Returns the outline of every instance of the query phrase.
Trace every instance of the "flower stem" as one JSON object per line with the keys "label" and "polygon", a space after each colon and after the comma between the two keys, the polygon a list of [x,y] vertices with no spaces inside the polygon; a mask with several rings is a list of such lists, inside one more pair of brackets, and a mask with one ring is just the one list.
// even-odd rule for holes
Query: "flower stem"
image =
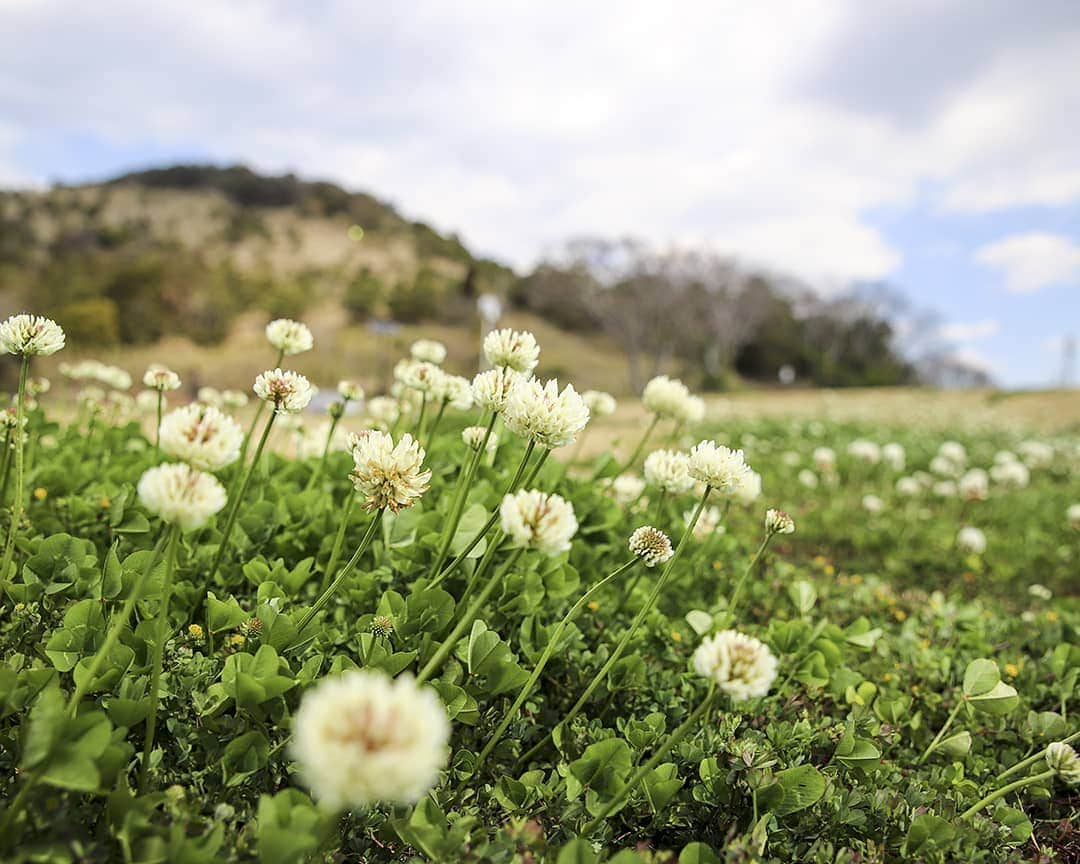
{"label": "flower stem", "polygon": [[426,438],[427,442],[427,449],[430,449],[435,438],[436,432],[444,415],[447,405],[447,400],[443,399],[441,402],[437,412],[427,432]]}
{"label": "flower stem", "polygon": [[766,532],[766,536],[760,545],[751,561],[742,574],[735,586],[731,600],[728,606],[728,616],[733,620],[736,607],[746,580],[753,571],[759,562],[773,536],[773,532]]}
{"label": "flower stem", "polygon": [[428,680],[440,668],[464,633],[471,625],[493,592],[501,583],[522,553],[523,549],[515,549],[508,558],[499,573],[487,582],[484,588],[469,607],[458,623],[442,643],[437,651],[418,674],[416,681],[419,685]]}
{"label": "flower stem", "polygon": [[[250,443],[267,403],[260,399],[251,423],[241,445],[240,456],[237,463],[242,469],[245,463]],[[284,358],[284,350],[279,349],[276,361],[273,368],[279,368]]]}
{"label": "flower stem", "polygon": [[982,799],[959,816],[960,819],[968,819],[989,804],[1003,797],[1011,792],[1035,783],[1052,778],[1056,772],[1052,769],[1041,773],[1017,780],[1000,788]]}
{"label": "flower stem", "polygon": [[160,605],[157,615],[156,637],[152,652],[150,684],[149,685],[150,710],[147,719],[143,757],[140,769],[139,789],[141,794],[146,793],[149,777],[150,761],[154,745],[163,661],[164,647],[170,632],[169,613],[180,530],[179,525],[174,524],[169,528],[165,557],[165,571],[162,584]]}
{"label": "flower stem", "polygon": [[327,436],[324,446],[320,461],[310,476],[305,487],[305,491],[311,489],[322,475],[327,461],[329,452],[337,426],[340,420],[340,415],[334,415],[331,419]]}
{"label": "flower stem", "polygon": [[74,717],[81,699],[87,687],[93,682],[109,654],[118,641],[123,630],[127,625],[135,606],[141,597],[147,580],[160,559],[165,545],[170,542],[171,533],[174,529],[170,527],[155,545],[151,558],[146,568],[138,575],[120,612],[112,617],[105,640],[96,653],[82,682],[76,682],[76,686],[68,702],[67,711],[70,716]]}
{"label": "flower stem", "polygon": [[365,533],[352,557],[341,570],[330,585],[325,589],[313,605],[305,612],[296,628],[298,637],[319,611],[323,609],[346,578],[351,572],[371,542],[381,521],[383,510],[379,509],[371,520]]}
{"label": "flower stem", "polygon": [[549,638],[548,643],[545,647],[530,676],[507,711],[477,758],[475,766],[477,770],[498,742],[535,685],[554,652],[563,633],[589,600],[605,586],[631,568],[639,559],[635,557],[625,563],[585,592],[565,615]]}
{"label": "flower stem", "polygon": [[420,409],[413,434],[413,438],[419,442],[423,428],[423,424],[427,403],[427,394],[425,392],[421,394],[422,397]]}
{"label": "flower stem", "polygon": [[962,707],[966,704],[965,698],[961,697],[949,715],[946,721],[930,744],[917,761],[917,765],[923,764],[942,739]]}
{"label": "flower stem", "polygon": [[324,573],[323,581],[324,585],[335,571],[341,556],[345,536],[356,498],[356,492],[350,483],[344,508],[329,558]]}
{"label": "flower stem", "polygon": [[156,418],[155,435],[155,452],[160,455],[160,429],[162,420],[163,402],[163,391],[159,389],[157,393]]}
{"label": "flower stem", "polygon": [[589,835],[602,820],[619,808],[646,776],[660,764],[661,760],[693,730],[712,706],[717,693],[716,686],[712,684],[706,696],[698,706],[677,729],[673,731],[647,762],[638,768],[623,787],[582,830],[582,835]]}
{"label": "flower stem", "polygon": [[621,474],[631,469],[640,457],[648,441],[660,420],[659,415],[655,415],[643,434],[631,456],[618,473]]}
{"label": "flower stem", "polygon": [[[997,775],[997,780],[1002,780],[1010,776],[1023,770],[1044,757],[1047,749],[1045,747],[1034,754],[1024,759]],[[1061,743],[1070,744],[1080,738],[1080,731],[1078,731],[1063,739]]]}
{"label": "flower stem", "polygon": [[29,355],[23,355],[20,368],[16,415],[16,422],[14,430],[15,444],[15,464],[16,484],[11,510],[11,521],[0,567],[0,580],[7,579],[8,571],[13,559],[15,539],[23,511],[23,455],[24,435],[22,430],[27,375],[30,361]]}
{"label": "flower stem", "polygon": [[248,488],[255,467],[258,463],[277,415],[275,410],[268,419],[256,448],[252,462],[243,469],[242,479],[234,497],[227,517],[220,543],[207,579],[207,584],[212,583],[217,574],[228,546],[242,500]]}
{"label": "flower stem", "polygon": [[[558,724],[565,727],[579,714],[591,695],[622,655],[631,639],[655,604],[694,529],[711,491],[711,487],[707,486],[693,513],[691,518],[672,556],[665,565],[650,595],[625,631],[608,659],[594,677],[568,713]],[[525,761],[537,752],[552,733],[548,732],[546,736],[523,757]]]}

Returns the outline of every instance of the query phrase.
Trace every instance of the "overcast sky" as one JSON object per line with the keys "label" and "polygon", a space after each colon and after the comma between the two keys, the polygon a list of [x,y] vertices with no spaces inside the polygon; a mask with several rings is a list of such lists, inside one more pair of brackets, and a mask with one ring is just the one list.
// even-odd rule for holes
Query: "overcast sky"
{"label": "overcast sky", "polygon": [[401,2],[145,0],[0,0],[0,184],[80,180],[176,160],[242,161],[262,169],[333,179],[391,200],[406,214],[461,233],[472,249],[525,267],[569,234],[634,234],[663,244],[698,242],[830,286],[850,280],[887,280],[942,314],[956,349],[1011,385],[1048,384],[1059,374],[1061,340],[1080,331],[1080,8],[1078,0],[731,2]]}

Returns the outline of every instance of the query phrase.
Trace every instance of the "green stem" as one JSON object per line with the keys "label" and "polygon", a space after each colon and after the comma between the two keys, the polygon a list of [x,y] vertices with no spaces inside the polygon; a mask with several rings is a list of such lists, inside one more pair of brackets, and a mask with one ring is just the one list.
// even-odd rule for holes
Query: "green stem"
{"label": "green stem", "polygon": [[[254,416],[241,446],[240,455],[237,464],[242,468],[245,463],[251,440],[257,427],[267,403],[263,400],[259,400]],[[280,368],[282,362],[284,357],[284,351],[279,349],[276,361],[273,368]]]}
{"label": "green stem", "polygon": [[6,430],[4,438],[2,459],[0,459],[0,507],[6,498],[6,490],[10,467],[11,439],[11,431],[10,428]]}
{"label": "green stem", "polygon": [[649,773],[654,770],[673,748],[679,744],[711,708],[717,693],[716,686],[712,684],[705,698],[681,725],[669,736],[648,761],[637,769],[619,793],[611,799],[591,821],[585,825],[581,832],[583,836],[591,833],[603,819],[619,808]]}
{"label": "green stem", "polygon": [[1011,792],[1032,784],[1052,778],[1056,772],[1052,768],[1041,773],[1023,778],[998,789],[978,802],[959,816],[960,819],[968,819],[989,804],[1003,797]]}
{"label": "green stem", "polygon": [[379,509],[374,515],[359,545],[351,558],[341,570],[333,581],[322,593],[315,603],[305,612],[296,628],[298,637],[302,634],[305,628],[311,621],[326,605],[346,578],[351,572],[371,542],[381,521],[383,510]]}
{"label": "green stem", "polygon": [[447,400],[443,399],[441,403],[435,417],[432,422],[430,427],[427,432],[426,438],[427,442],[427,449],[430,449],[435,439],[436,432],[444,415],[447,405]]}
{"label": "green stem", "polygon": [[471,625],[493,592],[501,583],[522,553],[523,549],[514,549],[498,574],[488,581],[484,588],[469,607],[458,623],[440,646],[436,653],[423,668],[416,679],[417,684],[421,684],[427,680],[441,667],[463,634]]}
{"label": "green stem", "polygon": [[155,438],[155,452],[160,455],[160,429],[162,421],[163,399],[163,391],[159,389],[157,395],[156,415]]}
{"label": "green stem", "polygon": [[746,580],[756,567],[765,551],[773,535],[773,532],[767,532],[765,538],[759,546],[753,558],[740,577],[734,589],[731,600],[728,607],[728,616],[734,621],[734,613],[741,595],[742,590]]}
{"label": "green stem", "polygon": [[659,415],[654,415],[653,419],[645,431],[632,454],[628,460],[618,473],[619,474],[625,473],[635,465],[660,420]]}
{"label": "green stem", "polygon": [[919,765],[923,764],[942,739],[962,707],[966,704],[965,698],[961,697],[949,715],[946,721],[930,744],[922,754],[916,764]]}
{"label": "green stem", "polygon": [[96,653],[85,676],[78,682],[69,700],[67,708],[68,714],[74,718],[79,703],[87,688],[94,680],[128,622],[137,603],[141,597],[146,581],[160,559],[164,546],[170,541],[171,533],[174,529],[170,528],[155,546],[148,566],[137,577],[119,614],[115,615],[110,623],[106,638]]}
{"label": "green stem", "polygon": [[[611,655],[594,677],[568,713],[558,724],[565,728],[580,712],[593,692],[621,657],[629,642],[641,625],[649,612],[653,607],[667,582],[693,530],[711,492],[711,487],[707,486],[672,556],[667,562],[646,602],[635,616],[630,625],[624,632]],[[523,758],[527,758],[538,751],[546,739],[546,737]]]}
{"label": "green stem", "polygon": [[207,579],[207,585],[212,584],[222,563],[224,555],[227,549],[243,498],[248,488],[255,467],[258,463],[277,415],[275,410],[268,419],[256,448],[253,460],[250,464],[243,468],[243,475],[229,511],[219,546]]}
{"label": "green stem", "polygon": [[12,504],[12,515],[0,570],[0,580],[5,580],[13,558],[15,539],[22,516],[23,506],[23,446],[24,442],[23,423],[26,382],[30,360],[29,355],[23,355],[20,368],[18,398],[17,396],[16,422],[14,430],[15,442],[15,462],[16,484],[14,498]]}
{"label": "green stem", "polygon": [[311,489],[322,475],[325,467],[335,431],[340,420],[341,415],[332,416],[324,447],[320,461],[311,475],[305,487],[305,491]]}
{"label": "green stem", "polygon": [[43,769],[39,769],[26,776],[19,791],[4,812],[3,816],[0,820],[0,848],[8,848],[16,838],[12,830],[17,817],[25,807],[27,799],[43,773]]}
{"label": "green stem", "polygon": [[481,558],[470,577],[465,589],[457,603],[460,608],[472,594],[490,565],[498,548],[505,536],[500,528],[494,535],[489,542],[484,554]]}
{"label": "green stem", "polygon": [[160,685],[162,673],[164,647],[170,632],[169,617],[172,589],[180,530],[179,525],[173,524],[170,529],[167,541],[165,571],[162,584],[160,605],[157,615],[156,637],[152,652],[150,683],[149,687],[150,709],[147,719],[143,757],[140,769],[139,789],[141,794],[145,794],[148,786],[150,763],[154,745],[160,696]]}
{"label": "green stem", "polygon": [[345,504],[329,559],[325,568],[323,581],[324,585],[334,572],[340,559],[346,533],[356,498],[356,490],[350,485]]}
{"label": "green stem", "polygon": [[501,738],[535,685],[554,652],[564,631],[590,599],[605,586],[631,568],[639,559],[635,557],[625,563],[585,592],[565,615],[549,638],[548,642],[529,678],[523,686],[477,758],[475,767],[477,770]]}
{"label": "green stem", "polygon": [[[1048,748],[1044,747],[1036,753],[1024,759],[997,775],[997,780],[1002,780],[1013,774],[1021,771],[1043,758]],[[1070,744],[1080,738],[1080,731],[1078,731],[1063,739],[1061,743]]]}
{"label": "green stem", "polygon": [[419,442],[422,432],[427,402],[427,396],[426,392],[422,392],[422,399],[419,413],[413,435],[413,438]]}

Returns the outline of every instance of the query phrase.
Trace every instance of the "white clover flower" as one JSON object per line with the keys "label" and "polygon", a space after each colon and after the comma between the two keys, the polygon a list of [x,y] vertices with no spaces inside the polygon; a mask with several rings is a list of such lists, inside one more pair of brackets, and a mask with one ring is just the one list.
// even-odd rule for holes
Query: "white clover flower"
{"label": "white clover flower", "polygon": [[734,493],[735,500],[742,504],[747,505],[754,503],[760,497],[762,490],[762,477],[756,472],[750,469],[742,478]]}
{"label": "white clover flower", "polygon": [[1076,503],[1068,506],[1066,513],[1066,521],[1070,528],[1075,531],[1080,531],[1080,503]]}
{"label": "white clover flower", "polygon": [[167,401],[159,391],[151,390],[142,390],[135,397],[136,406],[139,411],[144,414],[152,414],[156,412],[160,397],[163,405],[167,405]]}
{"label": "white clover flower", "polygon": [[242,409],[247,405],[249,400],[247,394],[241,391],[226,389],[220,393],[220,402],[222,406],[232,410]]}
{"label": "white clover flower", "polygon": [[934,495],[941,498],[951,498],[958,496],[958,488],[956,482],[952,480],[947,479],[935,482],[932,489]]}
{"label": "white clover flower", "polygon": [[785,451],[781,456],[781,460],[784,465],[788,467],[795,467],[799,465],[801,461],[801,457],[798,452],[790,451]]}
{"label": "white clover flower", "polygon": [[560,393],[557,379],[551,379],[545,385],[533,379],[520,382],[512,387],[503,409],[503,419],[506,426],[513,434],[532,439],[543,448],[554,449],[572,444],[589,420],[589,411],[583,399],[569,383]]}
{"label": "white clover flower", "polygon": [[369,400],[366,404],[366,412],[373,421],[388,426],[392,425],[399,419],[401,410],[397,400],[386,396],[378,396]]}
{"label": "white clover flower", "polygon": [[614,397],[609,393],[603,391],[591,390],[586,390],[581,394],[584,401],[590,412],[590,416],[599,417],[608,416],[614,413],[617,407],[617,403]]}
{"label": "white clover flower", "polygon": [[572,505],[557,494],[547,494],[537,490],[524,490],[504,496],[500,507],[501,530],[508,536],[515,547],[534,548],[546,555],[553,556],[570,549],[570,540],[577,531],[578,525]]}
{"label": "white clover flower", "polygon": [[993,460],[994,464],[1000,464],[1018,461],[1018,457],[1011,451],[1005,450],[1001,450],[996,452]]}
{"label": "white clover flower", "polygon": [[675,554],[670,539],[662,531],[650,526],[643,526],[636,529],[630,536],[628,545],[632,554],[641,559],[644,564],[650,568],[654,567],[658,564],[667,562]]}
{"label": "white clover flower", "polygon": [[256,379],[253,390],[259,398],[273,405],[276,413],[298,413],[306,407],[314,394],[313,389],[306,377],[295,372],[278,368],[261,373]]}
{"label": "white clover flower", "polygon": [[987,543],[985,535],[980,529],[969,526],[965,526],[960,529],[956,538],[956,542],[957,548],[966,553],[980,555],[985,551]]}
{"label": "white clover flower", "polygon": [[777,661],[768,646],[757,639],[729,629],[704,638],[693,656],[694,669],[700,675],[712,681],[735,702],[766,695],[776,677],[777,671]]}
{"label": "white clover flower", "polygon": [[646,409],[659,417],[679,421],[683,421],[694,409],[687,406],[687,402],[691,396],[690,391],[680,380],[671,378],[665,375],[655,377],[648,382],[643,390],[642,399],[643,404]]}
{"label": "white clover flower", "polygon": [[354,488],[364,496],[364,507],[369,510],[389,509],[395,513],[414,504],[427,489],[432,472],[423,468],[425,450],[406,432],[396,445],[389,434],[379,431],[371,431],[357,439],[353,449],[354,469],[350,475]]}
{"label": "white clover flower", "polygon": [[413,359],[437,365],[441,364],[445,361],[447,354],[446,346],[442,343],[434,340],[426,339],[421,339],[416,341],[411,345],[410,352]]}
{"label": "white clover flower", "polygon": [[1018,447],[1022,461],[1032,470],[1044,469],[1052,465],[1054,458],[1054,450],[1052,446],[1044,442],[1032,440],[1028,440],[1021,443]]}
{"label": "white clover flower", "polygon": [[215,388],[210,386],[201,386],[197,392],[197,401],[210,406],[219,408],[223,407],[224,403],[222,393]]}
{"label": "white clover flower", "polygon": [[343,379],[338,382],[337,391],[340,398],[346,402],[353,401],[359,402],[363,400],[365,396],[364,388],[357,382],[347,379]]}
{"label": "white clover flower", "polygon": [[41,376],[28,378],[26,391],[29,396],[34,397],[40,396],[48,392],[51,388],[51,383],[48,378]]}
{"label": "white clover flower", "polygon": [[[309,459],[321,456],[327,444],[327,438],[330,434],[331,423],[327,421],[322,421],[311,427],[299,440],[297,448],[297,456],[302,459]],[[329,452],[343,452],[353,449],[349,445],[349,434],[338,426],[334,429],[329,445]]]}
{"label": "white clover flower", "polygon": [[44,317],[27,314],[17,314],[8,318],[0,324],[0,349],[9,354],[24,356],[45,356],[54,354],[63,349],[65,345],[65,333],[56,322]]}
{"label": "white clover flower", "polygon": [[848,455],[857,460],[872,465],[876,465],[881,461],[882,455],[881,448],[876,443],[862,439],[858,439],[853,441],[847,446],[846,451]]}
{"label": "white clover flower", "polygon": [[226,491],[220,482],[212,475],[193,468],[186,464],[162,464],[146,471],[141,477],[137,486],[138,496],[145,508],[168,524],[178,524],[183,531],[191,531],[202,527],[225,506],[227,500]]}
{"label": "white clover flower", "polygon": [[888,465],[890,469],[896,472],[904,471],[906,463],[906,453],[905,449],[901,444],[894,442],[890,442],[885,444],[881,449],[881,456],[884,462]]}
{"label": "white clover flower", "polygon": [[905,497],[915,497],[922,493],[922,487],[917,478],[910,476],[906,476],[898,479],[895,485],[897,493]]}
{"label": "white clover flower", "polygon": [[486,452],[495,452],[498,447],[498,435],[493,429],[489,436],[486,427],[480,426],[470,426],[462,430],[462,439],[466,446],[473,450],[478,450],[484,443],[485,436],[487,436]]}
{"label": "white clover flower", "polygon": [[751,469],[745,462],[743,450],[734,450],[710,440],[705,440],[700,442],[691,449],[689,457],[689,472],[691,477],[713,488],[717,493],[727,496],[734,496],[746,481]]}
{"label": "white clover flower", "polygon": [[88,386],[80,389],[76,395],[76,401],[82,407],[94,411],[98,410],[104,403],[106,396],[105,392],[101,388],[94,386]]}
{"label": "white clover flower", "polygon": [[623,474],[616,477],[611,481],[610,490],[616,502],[623,506],[628,506],[638,501],[645,489],[645,481],[637,475]]}
{"label": "white clover flower", "polygon": [[473,404],[472,388],[471,383],[468,379],[461,376],[450,374],[444,374],[436,383],[432,391],[432,395],[437,401],[445,403],[456,410],[467,411]]}
{"label": "white clover flower", "polygon": [[691,426],[699,424],[704,420],[706,411],[705,402],[701,397],[691,394],[683,401],[680,410],[674,418],[680,423]]}
{"label": "white clover flower", "polygon": [[488,332],[483,343],[483,351],[488,362],[494,367],[503,367],[527,375],[533,372],[538,363],[539,347],[532,333],[505,328]]}
{"label": "white clover flower", "polygon": [[661,449],[653,452],[646,458],[643,467],[644,478],[647,483],[669,494],[678,495],[688,492],[694,485],[694,481],[689,474],[689,458],[684,452]]}
{"label": "white clover flower", "polygon": [[449,757],[448,743],[451,729],[446,709],[433,688],[420,686],[407,674],[393,680],[380,671],[352,670],[338,676],[325,678],[306,692],[292,721],[293,737],[291,748],[303,778],[317,800],[327,809],[364,808],[378,803],[413,804],[434,786]]}
{"label": "white clover flower", "polygon": [[1053,596],[1053,592],[1043,584],[1035,583],[1029,586],[1028,591],[1029,595],[1044,601],[1049,601]]}
{"label": "white clover flower", "polygon": [[769,509],[766,514],[765,521],[765,527],[768,534],[791,534],[795,532],[795,524],[793,519],[789,514],[784,511],[776,509]]}
{"label": "white clover flower", "polygon": [[880,514],[885,508],[885,502],[876,495],[869,494],[862,497],[862,505],[865,510],[872,515]]}
{"label": "white clover flower", "polygon": [[803,469],[798,473],[797,478],[800,484],[809,489],[815,489],[819,484],[818,476],[811,469]]}
{"label": "white clover flower", "polygon": [[941,444],[938,451],[940,456],[961,467],[967,463],[967,455],[966,448],[958,442],[954,441],[946,441]]}
{"label": "white clover flower", "polygon": [[962,498],[969,501],[982,501],[987,499],[989,494],[989,476],[985,470],[979,468],[975,468],[966,472],[957,483],[957,491]]}
{"label": "white clover flower", "polygon": [[402,360],[396,366],[394,372],[396,380],[408,388],[423,394],[435,394],[441,391],[446,374],[442,369],[434,364],[425,361],[409,360]]}
{"label": "white clover flower", "polygon": [[160,430],[160,447],[168,455],[181,460],[201,470],[216,471],[230,464],[239,458],[244,432],[238,423],[214,407],[194,403],[170,412],[162,419]]}
{"label": "white clover flower", "polygon": [[[717,506],[711,505],[703,508],[693,530],[693,537],[699,541],[704,541],[715,533],[723,534],[726,530],[722,524],[722,510]],[[684,524],[689,526],[693,515],[693,510],[686,510],[683,515]]]}
{"label": "white clover flower", "polygon": [[473,398],[477,404],[483,408],[497,412],[502,412],[510,392],[516,384],[528,380],[525,376],[508,368],[502,367],[497,367],[477,374],[472,381],[472,390]]}
{"label": "white clover flower", "polygon": [[837,458],[834,450],[827,447],[817,447],[812,454],[812,460],[819,472],[827,474],[831,473],[835,468]]}
{"label": "white clover flower", "polygon": [[939,476],[949,478],[959,476],[963,468],[963,464],[954,462],[944,456],[938,455],[931,460],[929,467],[931,472]]}
{"label": "white clover flower", "polygon": [[266,337],[272,346],[282,352],[286,356],[290,356],[308,351],[313,347],[313,337],[309,328],[302,323],[289,319],[283,319],[272,320],[266,327]]}
{"label": "white clover flower", "polygon": [[1062,741],[1058,741],[1048,745],[1045,755],[1047,765],[1062,781],[1070,785],[1080,784],[1080,757],[1072,746]]}
{"label": "white clover flower", "polygon": [[178,374],[162,365],[154,364],[147,369],[142,379],[144,386],[161,392],[175,390],[181,386],[181,381]]}
{"label": "white clover flower", "polygon": [[1017,489],[1026,487],[1030,481],[1030,471],[1021,461],[1006,461],[994,465],[990,471],[990,475],[994,482],[1004,486]]}

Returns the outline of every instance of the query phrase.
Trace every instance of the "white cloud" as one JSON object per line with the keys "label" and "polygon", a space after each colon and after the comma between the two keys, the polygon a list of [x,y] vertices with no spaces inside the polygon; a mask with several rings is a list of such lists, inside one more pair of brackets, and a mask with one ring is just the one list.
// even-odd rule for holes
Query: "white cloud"
{"label": "white cloud", "polygon": [[938,338],[948,342],[972,342],[991,337],[1000,331],[1000,322],[994,319],[984,319],[979,321],[966,323],[950,323],[941,326],[938,331]]}
{"label": "white cloud", "polygon": [[980,264],[998,271],[1002,276],[1007,290],[1016,293],[1033,293],[1048,287],[1061,286],[1080,286],[1080,245],[1066,236],[1046,233],[1032,232],[1009,236],[980,248],[975,253],[975,260]]}

